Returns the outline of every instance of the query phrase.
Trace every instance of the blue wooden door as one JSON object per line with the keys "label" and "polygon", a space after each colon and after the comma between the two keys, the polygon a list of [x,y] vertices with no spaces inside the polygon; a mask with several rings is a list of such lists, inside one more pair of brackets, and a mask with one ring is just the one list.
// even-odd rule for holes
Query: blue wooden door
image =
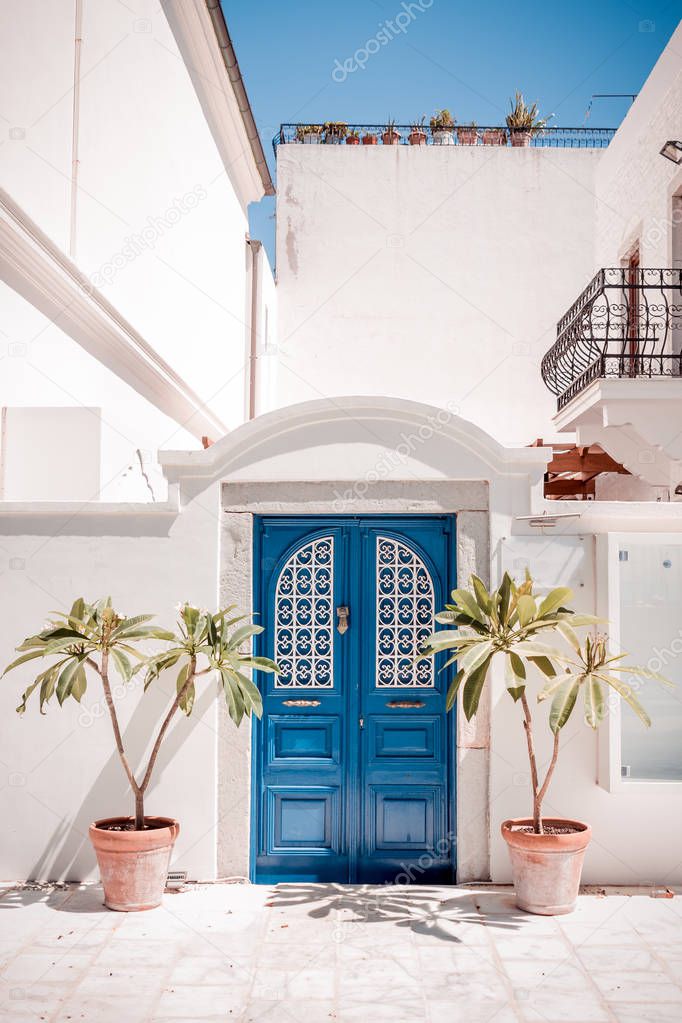
{"label": "blue wooden door", "polygon": [[258,651],[276,659],[282,671],[263,680],[264,719],[255,726],[252,821],[256,881],[445,882],[454,880],[454,754],[453,715],[445,715],[445,693],[451,672],[438,673],[438,663],[414,660],[423,640],[434,628],[434,617],[454,579],[454,518],[450,517],[268,517],[257,520],[254,569],[256,609],[265,628]]}

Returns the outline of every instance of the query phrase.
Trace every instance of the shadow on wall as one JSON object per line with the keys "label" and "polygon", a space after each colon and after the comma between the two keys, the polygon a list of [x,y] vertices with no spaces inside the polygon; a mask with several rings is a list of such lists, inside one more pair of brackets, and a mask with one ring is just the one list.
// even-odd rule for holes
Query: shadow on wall
{"label": "shadow on wall", "polygon": [[[134,800],[117,753],[112,733],[110,756],[77,811],[59,822],[40,856],[36,859],[28,876],[32,880],[62,878],[79,880],[87,876],[96,864],[95,855],[87,832],[92,821],[109,816],[133,815]],[[171,693],[163,690],[157,681],[155,691],[140,700],[123,734],[123,743],[133,765],[141,762],[139,751],[148,749],[159,728],[171,698]],[[215,698],[213,687],[210,683],[197,700],[190,721],[178,711],[175,722],[164,739],[146,797],[147,806],[167,767],[181,748],[193,727],[211,728],[202,718]],[[186,773],[187,785],[194,784],[191,774]],[[177,805],[186,799],[181,792],[177,797]],[[172,816],[173,806],[160,811]]]}

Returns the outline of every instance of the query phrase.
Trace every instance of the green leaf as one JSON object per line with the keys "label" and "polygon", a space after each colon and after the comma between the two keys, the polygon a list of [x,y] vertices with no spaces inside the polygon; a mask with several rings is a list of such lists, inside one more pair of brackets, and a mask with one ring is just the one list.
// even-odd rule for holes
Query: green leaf
{"label": "green leaf", "polygon": [[592,674],[586,676],[584,687],[585,713],[585,720],[588,725],[594,729],[598,727],[604,715],[604,702],[602,688],[599,680]]}
{"label": "green leaf", "polygon": [[110,649],[110,657],[119,675],[123,678],[124,682],[129,682],[133,674],[133,668],[127,656],[117,648]]}
{"label": "green leaf", "polygon": [[507,690],[512,697],[515,703],[521,698],[525,690],[525,684],[520,686],[512,687],[508,687]]}
{"label": "green leaf", "polygon": [[520,679],[526,679],[526,670],[522,660],[516,653],[509,651],[509,660],[514,675]]}
{"label": "green leaf", "polygon": [[464,675],[463,668],[457,672],[457,673],[448,688],[446,696],[446,713],[450,711],[455,704],[460,686]]}
{"label": "green leaf", "polygon": [[509,607],[512,588],[512,579],[506,571],[503,577],[502,583],[497,592],[499,605],[499,619],[501,623],[506,623]]}
{"label": "green leaf", "polygon": [[141,624],[151,620],[155,616],[148,614],[128,618],[124,618],[120,624],[112,631],[111,638],[114,639],[128,635],[133,630]]}
{"label": "green leaf", "polygon": [[580,684],[576,679],[570,678],[559,685],[551,705],[549,722],[550,728],[555,735],[567,722],[575,704]]}
{"label": "green leaf", "polygon": [[570,588],[564,587],[560,587],[552,590],[541,602],[538,611],[538,616],[542,617],[555,611],[573,598],[573,592]]}
{"label": "green leaf", "polygon": [[16,667],[35,658],[44,656],[45,654],[44,649],[34,650],[24,654],[8,665],[4,670],[2,674],[5,674]]}
{"label": "green leaf", "polygon": [[622,672],[646,679],[657,681],[672,689],[676,688],[675,684],[661,675],[646,668],[642,667],[627,665],[615,665],[607,661],[609,668],[609,672]]}
{"label": "green leaf", "polygon": [[[195,686],[193,681],[179,700],[179,708],[188,716],[190,715],[193,707],[195,696]],[[182,690],[187,682],[189,667],[189,662],[183,665],[177,677],[176,688],[178,695]]]}
{"label": "green leaf", "polygon": [[41,675],[41,684],[39,697],[40,703],[40,714],[44,713],[43,707],[53,695],[60,667],[64,662],[62,661]]}
{"label": "green leaf", "polygon": [[581,650],[580,642],[577,635],[574,630],[573,626],[566,620],[563,620],[558,623],[557,628],[560,633],[566,640],[576,653],[580,654]]}
{"label": "green leaf", "polygon": [[552,661],[547,656],[529,656],[528,660],[532,663],[547,677],[555,677],[557,673]]}
{"label": "green leaf", "polygon": [[527,594],[524,594],[518,597],[516,609],[519,617],[519,622],[522,627],[530,623],[537,615],[537,610],[536,603],[533,597]]}
{"label": "green leaf", "polygon": [[237,648],[246,640],[264,631],[262,626],[251,624],[246,624],[235,630],[230,639],[227,645],[228,649],[233,650]]}
{"label": "green leaf", "polygon": [[279,673],[279,668],[275,661],[269,658],[260,656],[241,656],[238,661],[244,666],[269,673]]}
{"label": "green leaf", "polygon": [[621,680],[611,675],[596,673],[598,678],[613,688],[629,705],[644,724],[648,727],[652,724],[648,715],[635,696],[633,690]]}
{"label": "green leaf", "polygon": [[87,679],[85,669],[82,663],[80,663],[76,671],[70,694],[79,704],[87,688]]}
{"label": "green leaf", "polygon": [[481,579],[472,573],[471,582],[478,606],[487,616],[490,612],[492,601],[491,597]]}
{"label": "green leaf", "polygon": [[482,625],[484,620],[481,611],[475,598],[470,592],[464,589],[457,589],[452,592],[452,596],[457,606],[463,609],[471,619],[479,621]]}
{"label": "green leaf", "polygon": [[72,686],[75,681],[75,677],[81,661],[77,658],[72,658],[66,665],[60,674],[56,689],[57,700],[61,706],[70,694]]}
{"label": "green leaf", "polygon": [[490,653],[476,668],[466,673],[466,680],[464,684],[463,695],[463,707],[466,718],[470,720],[476,713],[479,703],[482,690],[492,658]]}
{"label": "green leaf", "polygon": [[229,669],[221,670],[223,682],[223,686],[230,716],[236,725],[239,726],[244,715],[244,701],[240,690]]}

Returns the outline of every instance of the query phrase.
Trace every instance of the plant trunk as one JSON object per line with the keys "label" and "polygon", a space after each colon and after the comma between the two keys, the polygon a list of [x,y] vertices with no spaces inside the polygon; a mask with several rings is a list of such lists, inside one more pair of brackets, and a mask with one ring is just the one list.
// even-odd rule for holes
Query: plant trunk
{"label": "plant trunk", "polygon": [[542,830],[542,819],[541,814],[542,804],[550,783],[557,761],[559,749],[559,741],[560,731],[556,731],[554,735],[553,751],[549,766],[543,783],[539,791],[535,794],[534,803],[534,824],[536,816]]}
{"label": "plant trunk", "polygon": [[524,691],[521,698],[524,715],[524,728],[526,735],[531,775],[531,780],[533,796],[533,828],[535,834],[543,834],[541,811],[541,800],[543,793],[539,795],[538,775],[532,728],[532,719],[529,705]]}
{"label": "plant trunk", "polygon": [[140,831],[144,830],[144,793],[141,789],[135,792],[135,830]]}

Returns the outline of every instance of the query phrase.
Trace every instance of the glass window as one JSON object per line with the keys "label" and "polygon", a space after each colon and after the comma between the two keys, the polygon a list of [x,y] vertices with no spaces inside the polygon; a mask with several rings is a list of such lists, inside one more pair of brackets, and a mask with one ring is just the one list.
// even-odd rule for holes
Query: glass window
{"label": "glass window", "polygon": [[626,703],[621,700],[621,770],[624,778],[654,780],[682,780],[682,544],[641,544],[623,541],[619,550],[621,645],[629,657],[623,662],[649,667],[677,685],[674,691],[654,681],[623,677],[634,689],[652,721],[651,728],[646,728]]}

